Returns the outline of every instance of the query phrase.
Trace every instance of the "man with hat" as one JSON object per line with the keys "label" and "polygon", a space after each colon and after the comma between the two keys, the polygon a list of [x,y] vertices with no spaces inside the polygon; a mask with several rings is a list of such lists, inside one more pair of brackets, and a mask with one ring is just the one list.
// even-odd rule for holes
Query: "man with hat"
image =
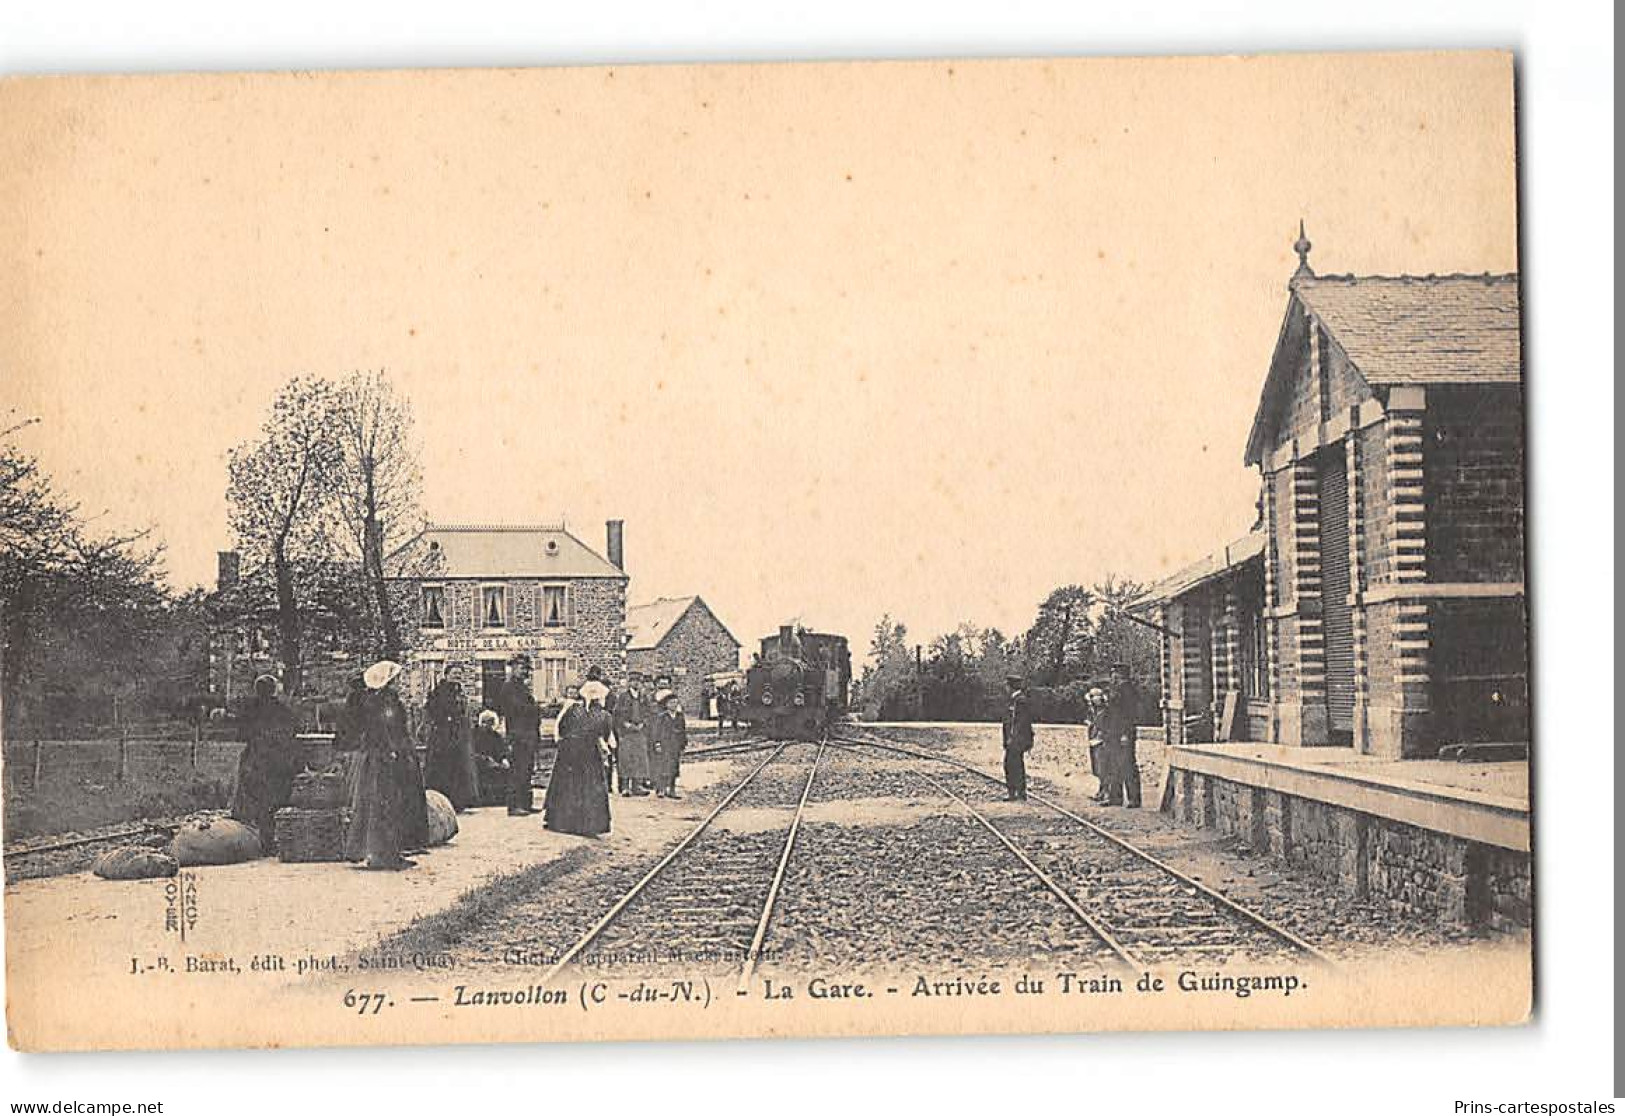
{"label": "man with hat", "polygon": [[1010,673],[1006,679],[1008,694],[1008,703],[1002,726],[1002,740],[1004,752],[1004,767],[1008,801],[1025,801],[1027,797],[1027,780],[1024,755],[1032,748],[1034,739],[1032,715],[1022,676]]}
{"label": "man with hat", "polygon": [[1132,680],[1129,665],[1120,662],[1112,664],[1105,705],[1095,721],[1101,741],[1101,752],[1105,768],[1097,801],[1102,805],[1138,808],[1141,804],[1141,787],[1136,754],[1136,732],[1141,702],[1139,692]]}
{"label": "man with hat", "polygon": [[525,816],[535,813],[532,786],[536,753],[540,740],[541,708],[532,693],[531,683],[532,667],[528,656],[519,653],[512,658],[508,676],[500,691],[499,702],[505,725],[511,759],[508,804],[508,816]]}
{"label": "man with hat", "polygon": [[676,693],[670,689],[656,690],[654,698],[658,711],[655,716],[650,734],[650,769],[656,791],[661,798],[679,799],[676,787],[682,753],[686,748],[686,721]]}
{"label": "man with hat", "polygon": [[648,736],[649,721],[653,712],[643,691],[643,675],[637,671],[629,674],[627,688],[616,697],[612,711],[614,733],[616,741],[616,762],[619,770],[620,792],[623,796],[643,796],[651,793]]}

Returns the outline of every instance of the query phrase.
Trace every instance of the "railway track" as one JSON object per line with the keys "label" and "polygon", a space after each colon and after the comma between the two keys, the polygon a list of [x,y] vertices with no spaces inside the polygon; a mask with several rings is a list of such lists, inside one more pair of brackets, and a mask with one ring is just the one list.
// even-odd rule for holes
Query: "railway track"
{"label": "railway track", "polygon": [[[805,809],[824,753],[823,744],[780,743],[695,826],[562,953],[540,982],[548,985],[568,969],[662,961],[680,950],[683,960],[704,965],[709,962],[737,968],[739,987],[745,987],[754,971],[770,927]],[[749,832],[725,831],[714,824],[725,812],[750,809],[790,812],[785,824]],[[776,778],[785,769],[767,774],[788,755],[801,762],[787,765],[792,777]]]}
{"label": "railway track", "polygon": [[1331,966],[1329,957],[1293,932],[1176,869],[1132,843],[1040,794],[1029,794],[1029,801],[1045,808],[1045,813],[1001,811],[997,819],[976,804],[989,799],[989,786],[1003,790],[1003,778],[951,758],[906,747],[848,727],[835,741],[842,747],[874,749],[932,764],[931,773],[915,772],[926,785],[955,801],[1101,940],[1119,962],[1135,968],[1194,957],[1213,962],[1306,959]]}
{"label": "railway track", "polygon": [[5,878],[7,882],[66,874],[87,868],[106,849],[154,838],[159,835],[171,838],[186,819],[164,819],[160,820],[119,824],[81,833],[25,839],[6,847],[4,851]]}

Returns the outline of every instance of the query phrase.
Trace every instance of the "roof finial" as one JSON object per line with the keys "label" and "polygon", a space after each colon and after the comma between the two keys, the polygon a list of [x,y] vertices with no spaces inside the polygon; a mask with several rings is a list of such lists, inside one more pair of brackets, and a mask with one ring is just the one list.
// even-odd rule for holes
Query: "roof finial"
{"label": "roof finial", "polygon": [[1308,262],[1308,255],[1312,245],[1307,238],[1303,219],[1300,218],[1300,225],[1298,237],[1293,247],[1299,258],[1299,264],[1294,276],[1314,276],[1313,271]]}

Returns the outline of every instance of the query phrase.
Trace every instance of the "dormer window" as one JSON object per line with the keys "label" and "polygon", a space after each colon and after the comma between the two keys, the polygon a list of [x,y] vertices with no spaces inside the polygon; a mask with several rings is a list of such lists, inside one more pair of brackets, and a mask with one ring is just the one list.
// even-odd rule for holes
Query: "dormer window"
{"label": "dormer window", "polygon": [[485,629],[503,629],[507,627],[508,605],[506,585],[482,585],[480,589],[480,626]]}

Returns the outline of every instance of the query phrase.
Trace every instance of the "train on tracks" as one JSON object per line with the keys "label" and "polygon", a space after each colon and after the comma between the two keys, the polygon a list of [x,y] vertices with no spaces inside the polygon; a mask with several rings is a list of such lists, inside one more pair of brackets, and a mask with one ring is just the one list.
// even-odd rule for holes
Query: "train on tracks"
{"label": "train on tracks", "polygon": [[759,654],[746,672],[741,720],[749,722],[756,731],[774,740],[820,740],[826,735],[831,724],[846,714],[852,674],[850,653],[845,636],[810,631],[795,625],[782,625],[778,633],[762,638]]}

